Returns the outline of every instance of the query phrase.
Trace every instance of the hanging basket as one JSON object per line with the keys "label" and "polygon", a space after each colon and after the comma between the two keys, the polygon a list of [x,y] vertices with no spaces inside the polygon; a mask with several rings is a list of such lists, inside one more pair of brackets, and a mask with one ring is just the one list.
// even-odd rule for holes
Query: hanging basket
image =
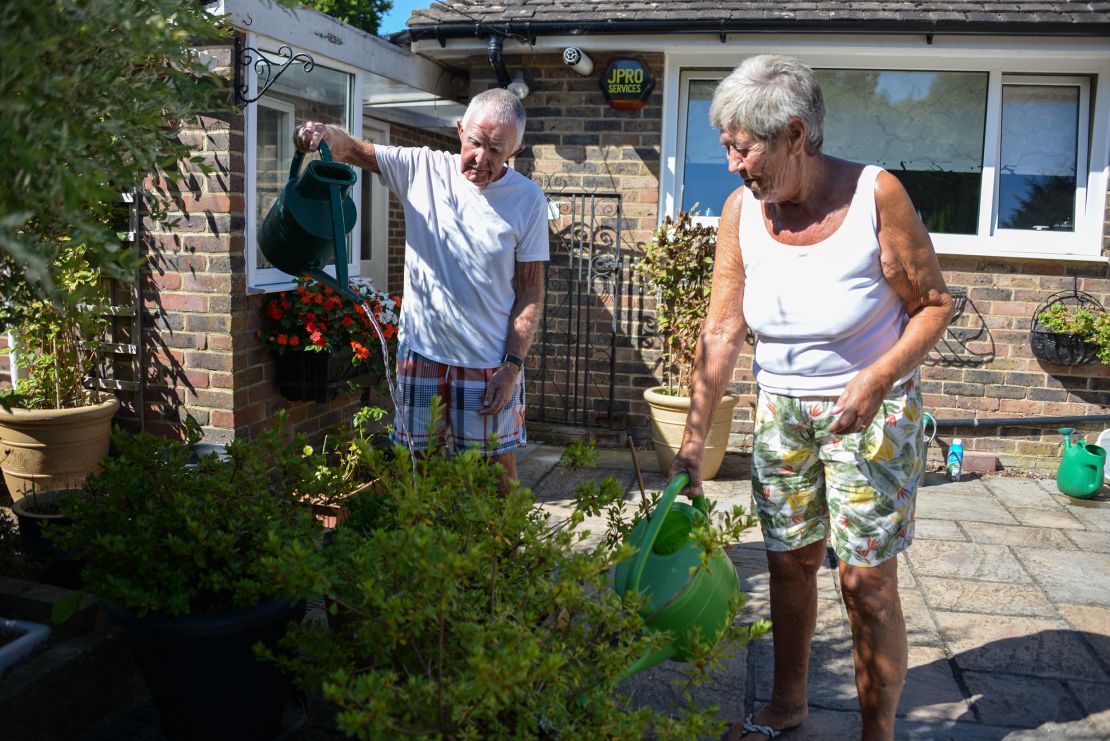
{"label": "hanging basket", "polygon": [[1098,347],[1094,344],[1086,341],[1077,335],[1053,331],[1044,326],[1040,320],[1044,312],[1056,305],[1064,305],[1071,311],[1085,310],[1097,316],[1105,311],[1102,304],[1090,294],[1077,290],[1078,278],[1076,278],[1073,289],[1052,294],[1037,306],[1030,323],[1030,344],[1034,356],[1058,365],[1067,366],[1075,366],[1087,364],[1097,360]]}
{"label": "hanging basket", "polygon": [[375,385],[375,376],[366,364],[355,364],[353,352],[287,352],[276,356],[277,383],[282,396],[291,401],[313,401],[319,403],[326,403],[336,398],[348,389],[351,382],[364,389]]}

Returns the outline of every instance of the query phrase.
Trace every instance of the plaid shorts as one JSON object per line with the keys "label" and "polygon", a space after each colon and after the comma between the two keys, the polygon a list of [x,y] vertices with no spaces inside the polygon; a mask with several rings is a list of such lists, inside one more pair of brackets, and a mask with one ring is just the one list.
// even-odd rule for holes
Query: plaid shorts
{"label": "plaid shorts", "polygon": [[797,398],[760,391],[756,409],[753,455],[753,497],[768,551],[796,550],[831,535],[832,545],[842,563],[855,566],[877,566],[908,547],[913,540],[916,490],[923,475],[923,422],[920,390],[916,374],[887,395],[869,426],[859,433],[833,435],[827,429],[836,417],[831,411],[837,399],[819,397]]}
{"label": "plaid shorts", "polygon": [[[510,400],[498,414],[488,416],[478,415],[487,383],[500,368],[465,368],[448,365],[427,358],[402,345],[397,352],[397,385],[398,393],[392,437],[393,441],[407,446],[410,440],[416,450],[426,450],[433,440],[454,452],[477,447],[486,457],[501,454],[526,446],[525,420],[524,373],[520,372]],[[434,421],[430,414],[432,401],[436,395],[444,402],[443,411],[444,419]],[[491,443],[491,435],[496,439]]]}

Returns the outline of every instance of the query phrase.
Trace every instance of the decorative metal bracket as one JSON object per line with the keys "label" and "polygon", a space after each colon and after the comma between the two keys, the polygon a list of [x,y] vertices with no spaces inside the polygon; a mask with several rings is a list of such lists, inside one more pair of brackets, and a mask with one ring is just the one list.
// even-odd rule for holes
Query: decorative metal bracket
{"label": "decorative metal bracket", "polygon": [[[285,59],[284,64],[273,61],[256,49],[243,46],[241,39],[237,36],[235,40],[235,78],[234,82],[236,102],[246,105],[254,102],[261,98],[279,77],[295,62],[301,63],[305,73],[310,73],[315,65],[315,61],[309,54],[303,53],[294,54],[292,48],[284,45],[279,48],[277,55]],[[258,80],[257,93],[254,97],[249,97],[249,78],[244,72],[253,65]]]}

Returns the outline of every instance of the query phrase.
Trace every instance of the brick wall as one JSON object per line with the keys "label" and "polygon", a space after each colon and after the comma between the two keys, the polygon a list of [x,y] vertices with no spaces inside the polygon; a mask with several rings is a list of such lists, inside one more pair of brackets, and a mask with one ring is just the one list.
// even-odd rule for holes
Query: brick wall
{"label": "brick wall", "polygon": [[[270,421],[275,412],[284,408],[294,429],[314,436],[347,419],[359,403],[358,397],[341,398],[327,404],[287,401],[278,393],[273,359],[256,337],[264,294],[247,292],[244,199],[244,124],[241,108],[206,117],[182,135],[214,170],[209,175],[190,168],[178,178],[151,184],[168,197],[178,222],[164,230],[147,220],[145,246],[149,261],[143,279],[146,337],[146,428],[162,434],[181,435],[181,421],[188,415],[201,424],[207,441],[224,442],[236,437],[251,438]],[[224,49],[220,58],[225,71],[231,60],[231,49]]]}

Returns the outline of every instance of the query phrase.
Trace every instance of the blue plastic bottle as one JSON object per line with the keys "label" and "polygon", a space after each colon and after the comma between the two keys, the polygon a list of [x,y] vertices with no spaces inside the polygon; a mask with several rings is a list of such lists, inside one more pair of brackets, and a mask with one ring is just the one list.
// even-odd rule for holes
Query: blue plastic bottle
{"label": "blue plastic bottle", "polygon": [[949,448],[946,466],[947,474],[947,478],[952,481],[959,481],[962,473],[962,464],[964,453],[962,439],[954,438]]}

